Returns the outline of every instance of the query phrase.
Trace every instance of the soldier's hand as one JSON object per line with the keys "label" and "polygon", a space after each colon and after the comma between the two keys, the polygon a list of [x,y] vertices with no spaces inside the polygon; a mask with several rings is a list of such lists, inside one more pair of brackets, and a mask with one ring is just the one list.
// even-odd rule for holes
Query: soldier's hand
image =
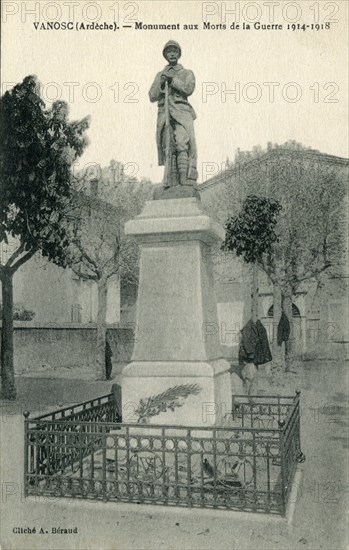
{"label": "soldier's hand", "polygon": [[163,84],[166,80],[169,84],[172,82],[172,76],[169,75],[165,73],[164,72],[161,76],[161,80]]}
{"label": "soldier's hand", "polygon": [[172,77],[168,77],[168,75],[164,74],[162,74],[161,77],[161,83],[160,85],[162,90],[166,89],[165,88],[165,83],[168,82],[168,86],[170,86],[172,79]]}

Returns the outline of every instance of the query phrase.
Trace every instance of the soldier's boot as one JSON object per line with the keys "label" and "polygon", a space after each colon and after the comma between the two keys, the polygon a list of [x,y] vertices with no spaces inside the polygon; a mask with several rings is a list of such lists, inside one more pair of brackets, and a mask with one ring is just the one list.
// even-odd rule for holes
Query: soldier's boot
{"label": "soldier's boot", "polygon": [[186,185],[188,182],[188,178],[189,160],[188,153],[184,151],[180,151],[177,155],[177,164],[179,176],[179,179],[180,185]]}

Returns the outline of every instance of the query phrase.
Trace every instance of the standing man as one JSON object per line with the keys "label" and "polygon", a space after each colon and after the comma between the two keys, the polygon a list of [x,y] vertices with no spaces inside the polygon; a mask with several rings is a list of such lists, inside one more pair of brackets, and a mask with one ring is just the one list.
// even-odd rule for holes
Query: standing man
{"label": "standing man", "polygon": [[164,69],[157,74],[149,92],[150,102],[158,102],[157,134],[156,135],[159,165],[166,165],[163,183],[164,189],[180,185],[194,186],[197,179],[197,154],[193,121],[197,117],[187,98],[192,94],[195,88],[195,77],[192,71],[185,69],[177,62],[181,55],[181,46],[176,42],[171,40],[164,45],[163,54],[168,63]]}

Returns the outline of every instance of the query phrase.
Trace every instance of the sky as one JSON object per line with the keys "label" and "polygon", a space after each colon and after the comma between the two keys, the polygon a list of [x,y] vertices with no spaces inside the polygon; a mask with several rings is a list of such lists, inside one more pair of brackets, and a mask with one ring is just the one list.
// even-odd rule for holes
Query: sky
{"label": "sky", "polygon": [[[42,85],[42,95],[48,106],[55,98],[69,101],[71,119],[79,119],[90,114],[89,145],[76,168],[81,169],[92,163],[107,165],[114,159],[126,165],[126,174],[162,181],[163,168],[158,166],[155,139],[157,107],[149,102],[148,92],[156,73],[164,68],[166,62],[162,56],[162,48],[169,39],[177,40],[182,46],[181,64],[195,73],[197,87],[189,100],[197,114],[195,128],[198,150],[199,182],[204,181],[223,167],[227,157],[233,160],[236,149],[251,150],[256,144],[266,148],[268,142],[282,143],[292,139],[328,154],[348,157],[348,42],[348,5],[347,1],[325,2],[271,2],[274,18],[267,2],[183,2],[164,2],[66,1],[44,2],[3,2],[2,23],[2,58],[1,81],[3,92],[29,74],[36,74]],[[120,25],[118,30],[36,30],[33,22],[46,24],[48,20],[58,23],[67,22],[90,24],[94,22]],[[199,25],[197,30],[135,30],[135,21],[148,24]],[[265,24],[283,25],[282,29],[254,29],[252,20]],[[300,25],[310,25],[306,30],[286,28],[297,20]],[[210,29],[203,29],[203,21],[211,23]],[[309,28],[317,21],[320,26],[318,30]],[[242,29],[243,23],[250,23],[251,29]],[[230,29],[233,23],[241,25],[239,29]],[[225,23],[227,28],[211,28]],[[320,28],[328,22],[330,28]]]}

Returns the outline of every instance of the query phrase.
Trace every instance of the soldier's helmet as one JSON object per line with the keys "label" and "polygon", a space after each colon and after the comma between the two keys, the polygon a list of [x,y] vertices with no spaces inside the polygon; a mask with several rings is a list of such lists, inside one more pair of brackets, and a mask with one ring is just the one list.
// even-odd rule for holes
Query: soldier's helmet
{"label": "soldier's helmet", "polygon": [[178,42],[177,42],[173,40],[169,40],[165,45],[162,52],[164,57],[166,58],[166,50],[171,47],[176,47],[179,52],[179,56],[180,58],[182,51],[181,53],[181,48]]}

